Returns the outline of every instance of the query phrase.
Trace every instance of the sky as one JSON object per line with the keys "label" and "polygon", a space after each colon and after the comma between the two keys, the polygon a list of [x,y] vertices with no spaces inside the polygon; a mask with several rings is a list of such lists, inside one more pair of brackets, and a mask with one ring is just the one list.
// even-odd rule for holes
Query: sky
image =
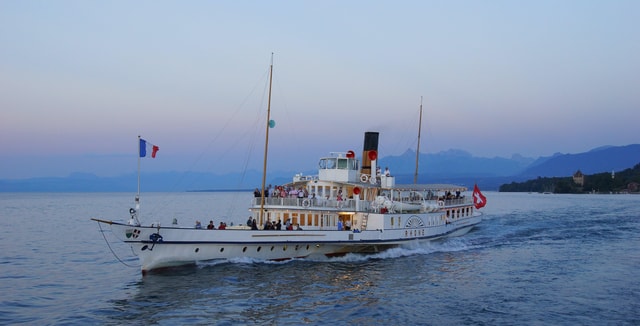
{"label": "sky", "polygon": [[137,171],[137,135],[160,147],[157,158],[142,159],[142,171],[198,171],[226,173],[262,167],[267,109],[269,67],[273,62],[273,82],[270,118],[277,123],[269,132],[269,169],[309,170],[315,168],[318,158],[331,152],[362,151],[364,131],[380,131],[379,156],[397,155],[416,149],[421,102],[423,111],[420,153],[433,153],[458,148],[480,157],[549,156],[555,153],[581,153],[603,145],[619,146],[637,143],[640,113],[640,1],[276,1],[48,1],[0,0],[0,179],[66,176],[74,172],[113,176]]}

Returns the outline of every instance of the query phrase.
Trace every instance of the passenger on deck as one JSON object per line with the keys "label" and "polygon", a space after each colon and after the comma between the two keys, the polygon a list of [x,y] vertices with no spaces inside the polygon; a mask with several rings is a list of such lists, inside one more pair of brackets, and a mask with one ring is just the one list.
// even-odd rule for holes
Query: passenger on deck
{"label": "passenger on deck", "polygon": [[303,230],[300,226],[300,224],[296,224],[296,230]]}
{"label": "passenger on deck", "polygon": [[281,220],[278,220],[278,221],[275,226],[276,231],[277,230],[281,230],[282,226]]}
{"label": "passenger on deck", "polygon": [[207,229],[211,230],[215,229],[215,227],[212,220],[211,220],[207,226]]}
{"label": "passenger on deck", "polygon": [[255,188],[254,193],[254,197],[260,197],[260,190],[257,188]]}
{"label": "passenger on deck", "polygon": [[258,230],[256,219],[254,218],[252,221],[251,225],[251,229],[254,230]]}
{"label": "passenger on deck", "polygon": [[218,229],[221,230],[225,230],[226,228],[226,223],[222,222],[220,222]]}
{"label": "passenger on deck", "polygon": [[197,220],[196,219],[195,228],[198,229],[202,229],[201,222]]}
{"label": "passenger on deck", "polygon": [[251,227],[253,222],[251,216],[250,216],[247,221],[246,224],[247,226]]}
{"label": "passenger on deck", "polygon": [[349,220],[348,219],[345,223],[345,230],[349,231],[350,229],[351,231],[351,221]]}
{"label": "passenger on deck", "polygon": [[341,220],[338,220],[337,227],[338,230],[341,231],[343,230],[343,224]]}
{"label": "passenger on deck", "polygon": [[388,167],[385,167],[385,176],[389,177],[391,176],[390,171]]}

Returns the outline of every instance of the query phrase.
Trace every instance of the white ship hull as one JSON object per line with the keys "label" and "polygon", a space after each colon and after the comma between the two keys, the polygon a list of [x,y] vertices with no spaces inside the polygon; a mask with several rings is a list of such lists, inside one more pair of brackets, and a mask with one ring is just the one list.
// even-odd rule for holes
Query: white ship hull
{"label": "white ship hull", "polygon": [[[447,236],[459,236],[465,234],[475,225],[481,221],[481,216],[477,215],[449,223],[431,226],[382,230],[349,231],[327,230],[245,230],[237,229],[215,230],[169,227],[134,226],[114,222],[97,220],[111,225],[112,232],[123,241],[131,246],[132,250],[139,258],[143,274],[152,270],[215,260],[226,260],[240,258],[278,261],[299,258],[307,258],[325,256],[339,256],[348,253],[374,253],[415,241],[428,241]],[[421,217],[412,213],[412,218]]]}

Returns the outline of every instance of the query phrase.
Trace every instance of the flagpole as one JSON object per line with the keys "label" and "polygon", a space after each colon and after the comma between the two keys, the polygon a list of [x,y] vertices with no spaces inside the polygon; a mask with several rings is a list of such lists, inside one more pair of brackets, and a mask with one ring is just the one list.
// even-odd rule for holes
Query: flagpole
{"label": "flagpole", "polygon": [[137,194],[136,198],[138,198],[140,193],[140,176],[141,160],[140,156],[141,150],[141,137],[139,134],[138,139],[138,153],[137,158],[138,156],[137,167]]}
{"label": "flagpole", "polygon": [[135,199],[135,216],[136,222],[138,225],[140,224],[138,218],[139,214],[138,214],[140,207],[140,182],[141,160],[141,155],[140,157],[141,149],[141,137],[139,134],[138,139],[138,151],[137,155],[138,159],[137,164],[137,191]]}

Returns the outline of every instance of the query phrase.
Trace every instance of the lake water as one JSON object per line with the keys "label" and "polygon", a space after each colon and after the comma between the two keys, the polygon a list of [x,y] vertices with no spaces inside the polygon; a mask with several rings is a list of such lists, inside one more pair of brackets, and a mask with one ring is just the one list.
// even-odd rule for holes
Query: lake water
{"label": "lake water", "polygon": [[[175,325],[180,324],[233,325],[237,324],[442,325],[640,325],[640,195],[559,195],[487,193],[488,203],[483,222],[467,236],[429,243],[417,248],[395,250],[372,256],[353,255],[321,261],[296,260],[285,262],[239,261],[200,265],[142,277],[137,260],[127,246],[116,241],[107,227],[103,233],[91,217],[125,221],[134,195],[121,193],[0,193],[0,293],[0,324],[94,324]],[[242,223],[248,215],[247,206],[252,193],[155,193],[142,196],[143,220],[169,224],[175,216],[181,224],[192,225],[195,220]],[[110,247],[122,261],[115,258]]]}

